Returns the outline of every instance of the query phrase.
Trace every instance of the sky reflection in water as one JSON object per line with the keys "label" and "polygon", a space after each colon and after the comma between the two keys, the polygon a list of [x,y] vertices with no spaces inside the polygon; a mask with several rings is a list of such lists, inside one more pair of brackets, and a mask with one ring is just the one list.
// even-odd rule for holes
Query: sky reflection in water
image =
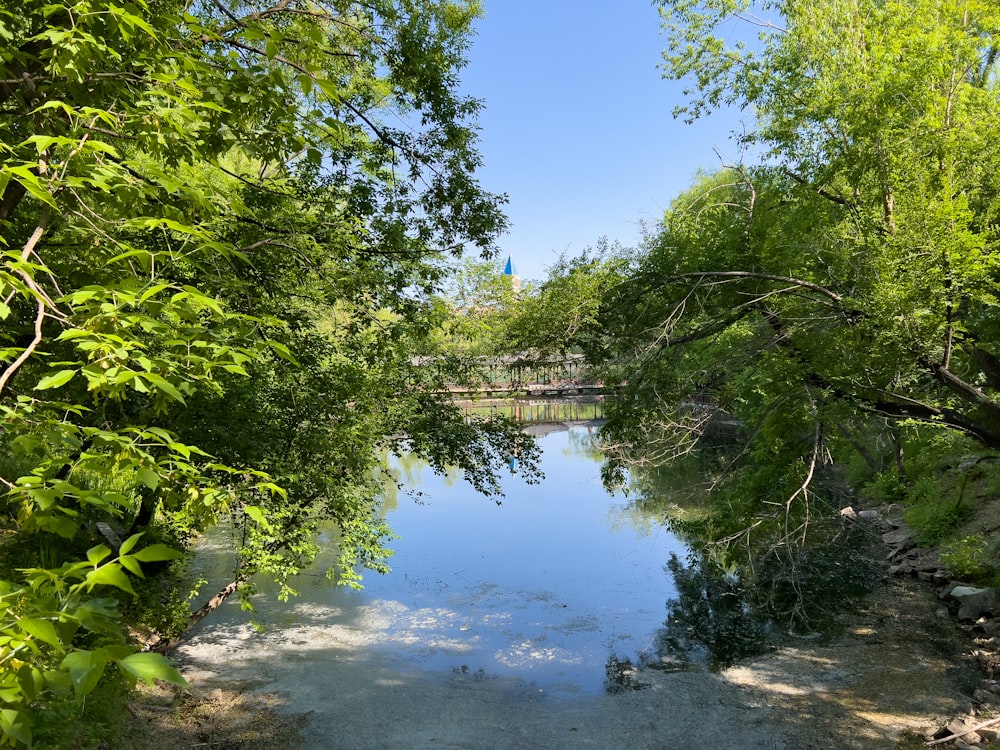
{"label": "sky reflection in water", "polygon": [[654,636],[666,617],[665,601],[677,594],[664,566],[672,551],[683,555],[686,548],[658,523],[635,524],[633,514],[623,512],[624,496],[609,497],[599,481],[600,464],[591,450],[588,428],[576,428],[542,437],[544,482],[531,486],[508,476],[501,506],[481,496],[455,477],[438,477],[426,468],[409,466],[408,485],[422,493],[417,501],[403,494],[387,512],[391,526],[399,534],[389,576],[365,575],[363,592],[328,586],[318,577],[300,588],[302,596],[287,610],[286,627],[293,628],[294,613],[315,604],[336,613],[337,626],[358,633],[359,640],[405,668],[450,675],[455,670],[488,680],[491,676],[520,677],[549,692],[597,692],[603,689],[608,655],[635,660],[639,651],[654,652]]}
{"label": "sky reflection in water", "polygon": [[665,601],[676,593],[663,568],[672,550],[683,554],[683,546],[661,527],[634,528],[620,510],[625,498],[609,496],[600,484],[598,463],[589,449],[588,428],[576,428],[542,437],[544,481],[531,487],[512,477],[505,482],[505,498],[500,506],[475,494],[464,482],[436,476],[425,468],[408,477],[410,486],[422,493],[420,504],[403,495],[388,517],[399,536],[390,576],[366,576],[364,592],[333,591],[337,604],[386,632],[378,646],[409,662],[435,671],[468,668],[474,673],[522,676],[542,686],[602,690],[605,663],[612,650],[622,659],[653,648],[653,637],[665,618]]}

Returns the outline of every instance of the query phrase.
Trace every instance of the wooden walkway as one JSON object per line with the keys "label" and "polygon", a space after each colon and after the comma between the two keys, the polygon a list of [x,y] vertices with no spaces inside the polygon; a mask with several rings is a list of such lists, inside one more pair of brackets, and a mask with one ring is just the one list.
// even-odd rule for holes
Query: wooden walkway
{"label": "wooden walkway", "polygon": [[552,399],[585,396],[604,396],[616,391],[618,386],[607,386],[603,384],[571,383],[534,383],[526,384],[504,383],[493,383],[474,388],[467,388],[459,386],[449,387],[449,393],[457,400],[472,400],[506,398],[527,398],[540,397]]}

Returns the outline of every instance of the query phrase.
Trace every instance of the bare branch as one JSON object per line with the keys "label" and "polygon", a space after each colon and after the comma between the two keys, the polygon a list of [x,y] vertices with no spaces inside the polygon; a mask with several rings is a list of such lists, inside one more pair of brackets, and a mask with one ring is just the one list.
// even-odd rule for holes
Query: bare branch
{"label": "bare branch", "polygon": [[[31,290],[36,293],[36,312],[34,324],[34,338],[24,350],[4,371],[0,377],[0,393],[5,388],[10,379],[21,367],[38,347],[42,340],[42,325],[46,316],[46,296],[39,294],[40,290],[36,282],[25,271],[18,269],[17,273]],[[42,211],[38,223],[21,252],[21,261],[26,261],[31,255],[45,232],[50,215],[50,208],[46,205]]]}
{"label": "bare branch", "polygon": [[781,282],[812,291],[833,301],[839,306],[844,307],[845,301],[841,296],[826,288],[808,281],[791,277],[745,271],[700,271],[671,275],[662,280],[665,283],[692,278],[742,278]]}

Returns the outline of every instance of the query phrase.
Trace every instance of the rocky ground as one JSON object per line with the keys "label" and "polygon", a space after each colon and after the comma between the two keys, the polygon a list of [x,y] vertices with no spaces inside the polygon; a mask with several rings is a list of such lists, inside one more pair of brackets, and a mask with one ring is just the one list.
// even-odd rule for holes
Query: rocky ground
{"label": "rocky ground", "polygon": [[959,601],[939,595],[953,587],[932,555],[915,549],[901,526],[889,516],[854,519],[887,536],[882,584],[856,611],[845,613],[846,630],[832,641],[798,639],[765,656],[746,661],[715,675],[643,671],[644,689],[612,695],[563,700],[543,700],[521,685],[498,680],[475,680],[461,673],[442,683],[387,681],[385,674],[358,681],[328,701],[302,686],[310,680],[305,662],[286,674],[273,663],[255,679],[245,667],[238,671],[243,683],[226,683],[224,669],[211,672],[193,670],[199,648],[188,652],[192,690],[177,694],[164,688],[141,694],[135,704],[131,746],[141,750],[192,748],[544,748],[605,747],[626,744],[639,748],[724,747],[809,750],[896,749],[932,746],[950,748],[1000,746],[1000,724],[987,723],[1000,716],[1000,676],[989,617],[958,619]]}

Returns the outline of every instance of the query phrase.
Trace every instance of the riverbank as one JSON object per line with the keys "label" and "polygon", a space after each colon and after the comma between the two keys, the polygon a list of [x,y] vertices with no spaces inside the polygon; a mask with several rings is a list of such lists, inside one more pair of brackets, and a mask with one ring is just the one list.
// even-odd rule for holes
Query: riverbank
{"label": "riverbank", "polygon": [[639,748],[739,747],[751,750],[921,748],[926,737],[955,717],[970,714],[981,674],[966,657],[973,645],[926,582],[885,575],[877,590],[857,610],[847,614],[844,633],[831,641],[801,640],[716,674],[645,671],[641,677],[647,688],[614,695],[551,697],[525,681],[493,678],[459,670],[437,679],[417,673],[402,673],[366,654],[359,642],[353,659],[324,660],[321,673],[311,667],[308,646],[278,643],[267,634],[228,626],[188,645],[178,656],[193,689],[177,697],[163,688],[136,704],[132,746],[139,750],[160,750],[195,747],[253,750],[276,747],[356,750],[427,748],[566,748],[628,746]]}

